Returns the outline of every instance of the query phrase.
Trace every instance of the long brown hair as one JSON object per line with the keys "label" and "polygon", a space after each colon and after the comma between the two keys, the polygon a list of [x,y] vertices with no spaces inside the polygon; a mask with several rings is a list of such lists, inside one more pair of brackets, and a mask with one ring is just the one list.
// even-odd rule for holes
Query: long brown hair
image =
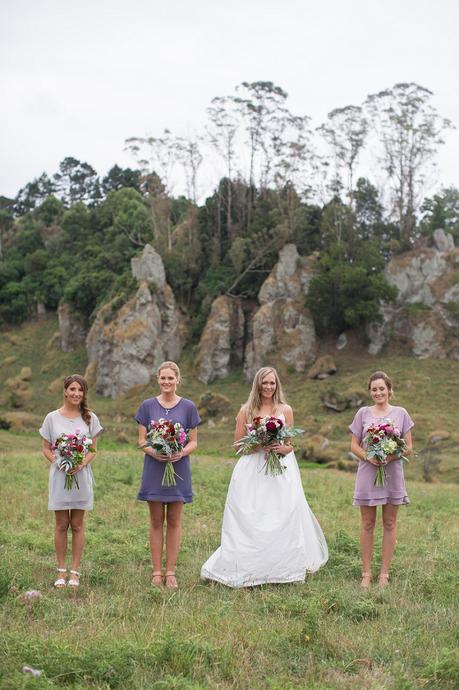
{"label": "long brown hair", "polygon": [[86,381],[83,376],[76,374],[68,376],[64,379],[64,391],[74,382],[78,383],[81,387],[83,392],[83,396],[80,405],[81,417],[89,427],[91,420],[91,410],[90,410],[87,398],[88,390],[88,385]]}
{"label": "long brown hair", "polygon": [[279,377],[276,370],[272,367],[263,367],[257,371],[253,379],[252,388],[247,401],[245,404],[245,411],[247,416],[247,420],[251,422],[255,410],[259,410],[261,406],[261,395],[262,381],[267,375],[271,373],[274,375],[276,383],[276,389],[273,396],[273,401],[274,409],[276,409],[279,404],[283,404],[286,402]]}

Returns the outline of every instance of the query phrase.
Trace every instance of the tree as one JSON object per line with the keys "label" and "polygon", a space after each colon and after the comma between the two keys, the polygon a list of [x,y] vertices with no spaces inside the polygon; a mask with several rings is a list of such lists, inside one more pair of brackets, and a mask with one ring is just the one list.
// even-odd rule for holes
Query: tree
{"label": "tree", "polygon": [[459,244],[459,190],[453,187],[442,189],[440,193],[436,194],[431,198],[426,198],[421,206],[421,210],[423,217],[420,226],[422,234],[429,236],[438,228],[442,228],[453,235],[456,245]]}
{"label": "tree", "polygon": [[368,96],[365,105],[380,142],[382,152],[380,159],[392,187],[392,205],[399,224],[399,238],[402,248],[409,248],[416,234],[416,213],[420,200],[420,196],[428,167],[433,162],[439,146],[444,143],[442,136],[443,132],[452,127],[451,121],[441,117],[431,103],[432,92],[416,83],[398,83],[392,88]]}
{"label": "tree", "polygon": [[102,181],[102,190],[105,196],[110,192],[119,190],[125,188],[132,188],[140,192],[141,182],[141,171],[128,168],[123,169],[119,166],[115,164],[108,172]]}
{"label": "tree", "polygon": [[101,197],[99,180],[96,171],[88,163],[82,162],[72,157],[66,157],[59,165],[59,172],[55,173],[53,177],[56,192],[60,199],[68,206],[81,202],[91,205],[97,203]]}
{"label": "tree", "polygon": [[14,213],[19,217],[34,209],[37,205],[41,203],[49,196],[53,195],[56,191],[56,183],[43,172],[41,176],[35,179],[24,187],[20,189],[15,199]]}
{"label": "tree", "polygon": [[[328,121],[321,125],[318,130],[331,148],[334,162],[335,178],[335,190],[337,181],[346,190],[349,203],[353,206],[353,195],[354,175],[359,155],[364,146],[368,130],[368,121],[364,116],[362,107],[349,105],[345,107],[336,109],[327,114]],[[341,180],[344,168],[345,181]]]}

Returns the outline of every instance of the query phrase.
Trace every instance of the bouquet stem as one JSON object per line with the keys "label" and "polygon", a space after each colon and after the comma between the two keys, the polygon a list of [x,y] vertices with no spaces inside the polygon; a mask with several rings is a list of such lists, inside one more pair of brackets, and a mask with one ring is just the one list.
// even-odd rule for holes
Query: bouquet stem
{"label": "bouquet stem", "polygon": [[385,466],[381,465],[377,467],[377,469],[374,484],[374,486],[380,487],[384,487],[385,485],[386,479]]}
{"label": "bouquet stem", "polygon": [[166,462],[165,468],[162,481],[162,486],[176,486],[176,481],[175,477],[180,477],[175,471],[172,462]]}
{"label": "bouquet stem", "polygon": [[274,451],[270,451],[265,454],[265,475],[277,476],[283,473],[286,468],[282,463],[282,456],[277,455]]}

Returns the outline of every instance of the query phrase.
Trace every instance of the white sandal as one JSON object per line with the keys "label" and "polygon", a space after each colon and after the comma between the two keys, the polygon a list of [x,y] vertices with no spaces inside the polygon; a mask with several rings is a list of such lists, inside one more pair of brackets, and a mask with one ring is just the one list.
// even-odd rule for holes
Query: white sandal
{"label": "white sandal", "polygon": [[[55,580],[54,585],[55,588],[62,588],[66,586],[66,582],[65,577],[57,577],[59,578]],[[67,573],[67,569],[65,568],[57,568],[57,572],[60,573]]]}
{"label": "white sandal", "polygon": [[68,579],[67,585],[73,587],[78,587],[80,584],[79,577],[80,579],[80,572],[71,569],[70,572],[73,576],[74,575],[78,576],[78,579],[72,578]]}

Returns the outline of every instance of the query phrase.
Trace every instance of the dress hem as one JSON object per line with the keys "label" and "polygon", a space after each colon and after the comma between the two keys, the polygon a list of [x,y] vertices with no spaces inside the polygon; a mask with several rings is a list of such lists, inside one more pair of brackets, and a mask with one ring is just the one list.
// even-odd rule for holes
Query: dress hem
{"label": "dress hem", "polygon": [[390,504],[393,505],[408,505],[410,502],[407,496],[401,498],[396,498],[386,497],[378,499],[374,498],[370,499],[353,499],[353,506],[374,506]]}
{"label": "dress hem", "polygon": [[185,504],[193,501],[193,497],[173,496],[166,496],[159,494],[149,494],[148,496],[144,496],[138,495],[137,500],[145,502],[156,502],[167,503],[180,502]]}

